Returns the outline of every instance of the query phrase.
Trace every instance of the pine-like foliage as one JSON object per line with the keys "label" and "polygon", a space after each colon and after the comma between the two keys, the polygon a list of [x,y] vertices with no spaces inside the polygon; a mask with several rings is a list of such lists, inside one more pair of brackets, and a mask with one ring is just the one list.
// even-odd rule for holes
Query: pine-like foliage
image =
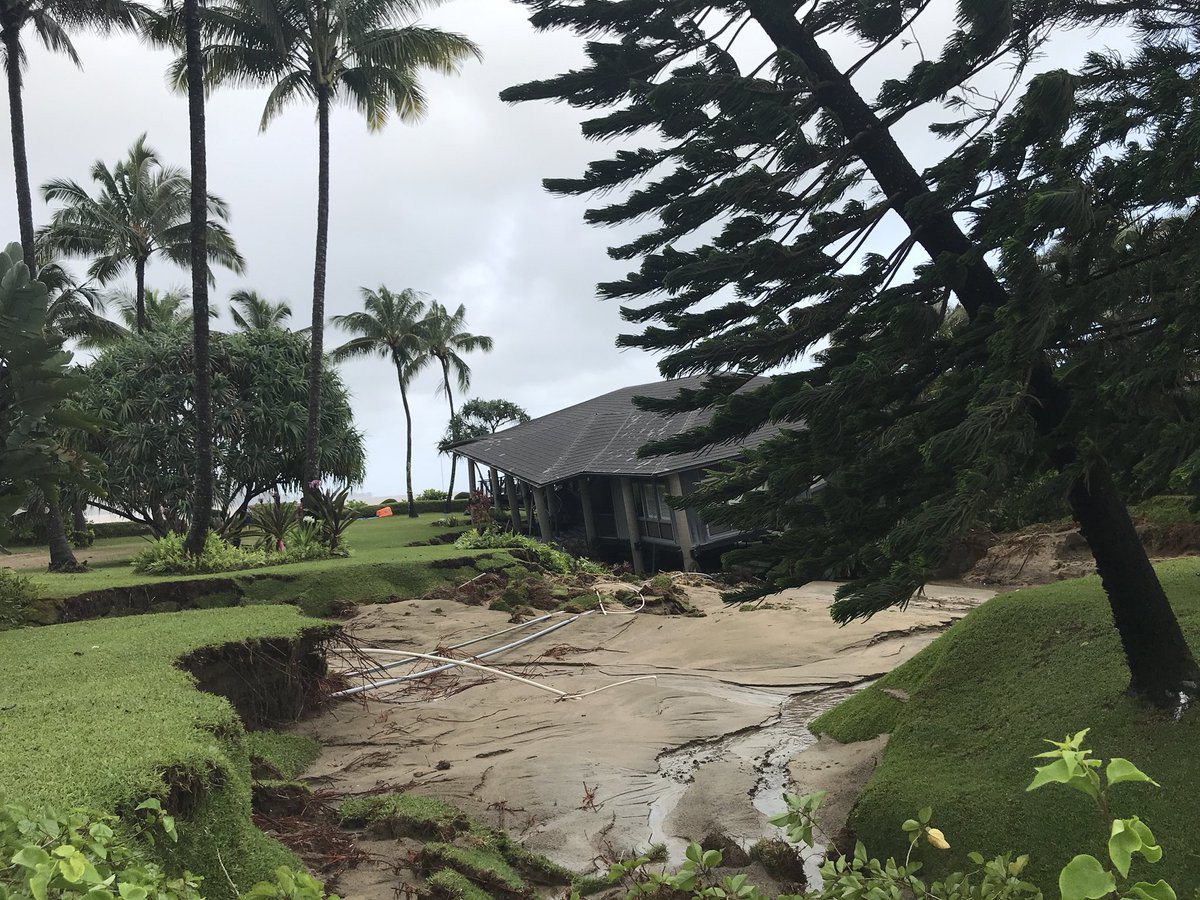
{"label": "pine-like foliage", "polygon": [[[577,178],[546,181],[552,192],[602,197],[586,218],[597,225],[641,222],[641,235],[609,252],[638,268],[601,289],[640,330],[619,342],[659,353],[664,376],[710,373],[707,389],[644,405],[667,412],[714,407],[712,424],[643,452],[682,452],[775,425],[783,430],[741,463],[705,481],[695,497],[712,519],[765,535],[742,559],[763,565],[766,592],[820,578],[849,578],[832,611],[841,622],[905,602],[940,568],[956,538],[987,520],[1007,492],[1035,483],[1048,497],[1115,483],[1126,500],[1164,489],[1200,490],[1200,432],[1197,428],[1198,317],[1195,201],[1200,190],[1200,14],[1192,4],[1061,0],[808,0],[797,5],[783,0],[523,0],[538,28],[566,27],[588,38],[586,68],[507,90],[508,101],[552,99],[596,112],[583,133],[620,146]],[[1078,71],[1054,69],[1053,39],[1099,27],[1123,29],[1134,41],[1127,55],[1093,53]],[[956,6],[942,46],[902,52],[916,20],[944,15]],[[911,119],[930,122],[933,136],[899,145],[890,136]],[[750,374],[780,373],[763,387],[734,394]],[[884,62],[901,77],[871,81]],[[999,92],[985,88],[1002,76],[1012,82]]]}

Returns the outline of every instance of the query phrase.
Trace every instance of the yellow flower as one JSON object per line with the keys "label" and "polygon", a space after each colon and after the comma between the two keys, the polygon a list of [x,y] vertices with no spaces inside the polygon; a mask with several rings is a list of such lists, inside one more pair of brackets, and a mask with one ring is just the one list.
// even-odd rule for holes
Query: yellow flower
{"label": "yellow flower", "polygon": [[930,827],[926,829],[926,837],[930,845],[939,850],[949,850],[950,846],[943,833],[940,829]]}

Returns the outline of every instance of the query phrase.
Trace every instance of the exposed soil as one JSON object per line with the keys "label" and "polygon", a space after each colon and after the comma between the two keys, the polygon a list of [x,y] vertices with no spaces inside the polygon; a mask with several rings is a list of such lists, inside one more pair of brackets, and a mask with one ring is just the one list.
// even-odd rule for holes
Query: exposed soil
{"label": "exposed soil", "polygon": [[[498,636],[528,613],[488,609],[484,601],[505,584],[488,573],[455,593],[365,608],[347,624],[360,647],[395,678],[435,664],[406,662],[371,647],[459,656],[495,648],[565,621],[556,631],[483,661],[571,694],[592,691],[629,679],[653,676],[574,700],[562,700],[520,682],[461,668],[385,686],[333,706],[297,728],[320,739],[325,750],[305,778],[316,789],[349,796],[403,788],[451,802],[479,821],[509,830],[525,847],[577,872],[593,872],[633,850],[664,842],[677,858],[686,838],[730,841],[745,851],[761,838],[779,835],[765,820],[779,808],[784,789],[808,791],[835,777],[853,792],[870,771],[859,747],[848,762],[795,769],[815,742],[806,725],[823,709],[908,658],[993,592],[963,587],[932,587],[905,610],[884,612],[868,622],[838,628],[827,615],[834,584],[818,584],[784,592],[757,610],[724,606],[717,587],[700,577],[676,576],[670,584],[702,617],[631,614],[641,604],[615,601],[615,591],[645,589],[648,585],[598,579],[587,587],[605,595],[604,606],[576,614],[545,612],[536,624]],[[372,858],[347,870],[333,887],[346,898],[377,898],[405,885],[396,868],[407,850],[386,839],[363,836]],[[845,811],[835,802],[823,820],[831,835],[840,830]]]}
{"label": "exposed soil", "polygon": [[247,729],[258,729],[293,723],[303,715],[315,709],[327,692],[323,683],[328,674],[324,647],[339,634],[335,627],[307,629],[294,639],[279,638],[249,641],[202,648],[181,658],[177,665],[193,675],[200,690],[225,697],[235,709]]}
{"label": "exposed soil", "polygon": [[[1094,562],[1086,542],[1076,527],[1038,526],[1000,537],[963,577],[964,581],[974,584],[1020,586],[1043,584],[1096,573]],[[1153,558],[1169,558],[1200,554],[1200,524],[1188,523],[1159,524],[1143,523],[1136,527],[1148,554]]]}

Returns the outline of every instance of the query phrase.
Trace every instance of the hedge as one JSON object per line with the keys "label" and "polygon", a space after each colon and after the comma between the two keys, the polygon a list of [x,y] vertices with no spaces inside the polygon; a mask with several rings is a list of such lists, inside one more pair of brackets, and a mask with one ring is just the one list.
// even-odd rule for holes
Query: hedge
{"label": "hedge", "polygon": [[[367,504],[357,507],[362,517],[373,517],[384,506],[390,506],[394,515],[408,515],[408,509],[407,502],[402,501],[394,504],[383,504],[375,505]],[[432,513],[441,513],[445,511],[447,501],[443,500],[415,500],[414,504],[417,514]],[[450,513],[462,514],[466,512],[467,501],[455,499],[450,504]]]}

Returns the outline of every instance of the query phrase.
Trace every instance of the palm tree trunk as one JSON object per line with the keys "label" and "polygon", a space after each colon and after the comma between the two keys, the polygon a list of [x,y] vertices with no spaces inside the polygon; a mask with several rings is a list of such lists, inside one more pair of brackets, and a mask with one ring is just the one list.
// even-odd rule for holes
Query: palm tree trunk
{"label": "palm tree trunk", "polygon": [[82,492],[76,491],[73,498],[72,508],[73,520],[73,530],[81,533],[86,531],[88,526],[85,511],[87,503],[85,496]]}
{"label": "palm tree trunk", "polygon": [[23,257],[32,277],[36,275],[36,263],[31,193],[27,158],[22,93],[20,36],[19,29],[7,22],[3,25],[2,38],[5,49],[7,82],[10,111],[11,132],[19,228]]}
{"label": "palm tree trunk", "polygon": [[59,490],[56,486],[46,491],[47,526],[48,542],[50,558],[49,571],[56,572],[70,572],[81,569],[72,549],[63,525],[61,503]]}
{"label": "palm tree trunk", "polygon": [[146,330],[145,283],[145,277],[146,259],[138,258],[135,262],[135,292],[136,326],[137,333],[142,335]]}
{"label": "palm tree trunk", "polygon": [[[961,285],[955,291],[972,320],[982,308],[996,309],[1009,301],[1007,290],[946,207],[940,204],[884,124],[808,28],[797,19],[792,4],[778,0],[746,0],[749,13],[778,48],[791,54],[803,67],[825,109],[839,124],[844,134],[926,252],[935,260],[948,256],[966,261]],[[1070,505],[1096,562],[1131,673],[1130,692],[1151,704],[1177,709],[1200,696],[1200,671],[1104,461],[1099,461],[1073,483],[1069,491]],[[1030,382],[1030,413],[1040,434],[1058,439],[1049,459],[1060,471],[1075,466],[1079,458],[1078,446],[1056,435],[1072,404],[1069,392],[1056,378],[1046,358],[1034,367]]]}
{"label": "palm tree trunk", "polygon": [[202,552],[210,525],[213,496],[213,471],[207,253],[207,210],[205,107],[199,0],[183,0],[190,136],[191,193],[190,251],[193,310],[193,345],[196,470],[192,506],[192,521],[187,540],[187,550],[196,556]]}
{"label": "palm tree trunk", "polygon": [[319,452],[319,420],[323,355],[323,338],[327,250],[328,244],[329,204],[330,132],[330,99],[328,87],[317,89],[319,138],[317,222],[310,345],[308,409],[304,467],[304,481],[306,485],[320,479]]}
{"label": "palm tree trunk", "polygon": [[397,371],[406,423],[406,485],[408,512],[410,518],[417,518],[412,479],[412,453],[413,449],[412,432],[412,420],[410,407],[408,402],[406,385],[400,364],[397,362]]}
{"label": "palm tree trunk", "polygon": [[[452,428],[456,414],[449,377],[448,362],[442,358],[441,363],[443,371],[443,378],[450,411],[450,420]],[[452,464],[450,480],[444,510],[447,515],[451,512],[453,499],[453,491],[456,469],[457,456],[451,453]]]}

